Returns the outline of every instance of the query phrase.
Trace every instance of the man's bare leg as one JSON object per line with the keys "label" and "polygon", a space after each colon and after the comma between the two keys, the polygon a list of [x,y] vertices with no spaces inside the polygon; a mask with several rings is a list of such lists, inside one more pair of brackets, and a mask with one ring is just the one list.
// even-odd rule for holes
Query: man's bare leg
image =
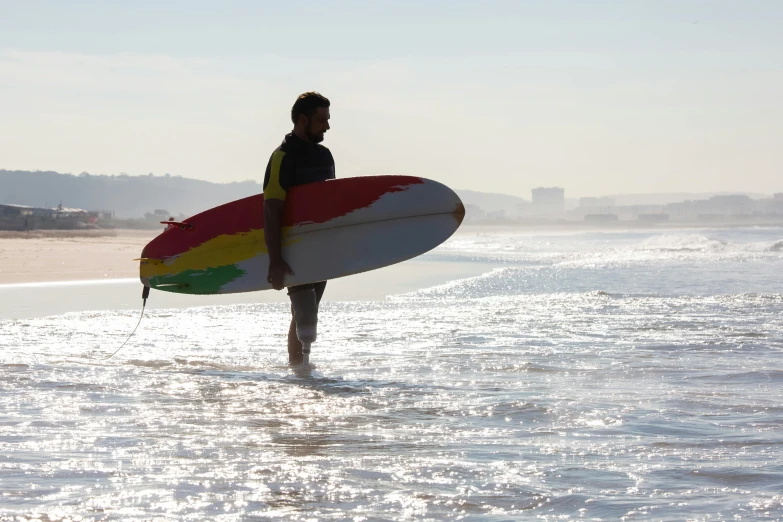
{"label": "man's bare leg", "polygon": [[309,364],[310,347],[312,343],[316,341],[317,337],[318,301],[318,296],[314,286],[309,286],[289,293],[296,325],[296,336],[301,344],[302,364]]}
{"label": "man's bare leg", "polygon": [[302,344],[298,339],[296,332],[296,322],[292,317],[288,334],[288,342],[289,364],[292,365],[299,365],[303,363]]}
{"label": "man's bare leg", "polygon": [[312,285],[307,285],[303,287],[291,287],[288,292],[291,303],[292,320],[289,329],[288,337],[289,365],[309,365],[310,346],[315,342],[317,335],[318,309],[326,285],[325,281]]}

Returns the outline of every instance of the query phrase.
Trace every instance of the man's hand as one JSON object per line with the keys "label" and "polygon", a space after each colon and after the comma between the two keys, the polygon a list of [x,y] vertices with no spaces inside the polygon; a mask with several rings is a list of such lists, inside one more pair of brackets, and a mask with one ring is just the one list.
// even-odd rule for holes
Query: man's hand
{"label": "man's hand", "polygon": [[275,199],[265,200],[264,205],[264,227],[265,241],[268,251],[270,261],[267,280],[277,290],[281,290],[284,286],[284,281],[285,275],[293,275],[293,272],[283,258],[281,251],[281,225],[284,206],[284,201]]}
{"label": "man's hand", "polygon": [[285,275],[294,275],[294,272],[290,268],[286,261],[282,259],[275,261],[270,261],[267,280],[272,285],[275,290],[282,290],[284,287],[284,279]]}

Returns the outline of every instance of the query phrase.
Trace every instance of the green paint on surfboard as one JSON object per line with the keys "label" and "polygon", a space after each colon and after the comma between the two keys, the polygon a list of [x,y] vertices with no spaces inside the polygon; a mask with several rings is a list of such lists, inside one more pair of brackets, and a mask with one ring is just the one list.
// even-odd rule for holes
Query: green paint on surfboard
{"label": "green paint on surfboard", "polygon": [[211,267],[206,270],[187,270],[176,274],[157,276],[150,278],[149,283],[152,288],[161,287],[166,290],[189,294],[215,294],[220,293],[221,288],[225,285],[244,275],[246,271],[239,268],[235,264],[218,267]]}

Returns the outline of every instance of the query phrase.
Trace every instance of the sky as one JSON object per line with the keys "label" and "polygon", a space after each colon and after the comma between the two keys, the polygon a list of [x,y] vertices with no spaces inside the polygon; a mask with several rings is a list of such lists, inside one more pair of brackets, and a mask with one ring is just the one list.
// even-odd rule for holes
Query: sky
{"label": "sky", "polygon": [[334,1],[85,1],[0,0],[0,169],[142,175],[166,173],[216,182],[261,180],[269,155],[291,128],[290,108],[299,93],[315,89],[331,99],[331,129],[324,142],[334,154],[338,177],[403,173],[435,179],[455,188],[511,194],[529,199],[532,187],[560,186],[569,198],[627,193],[690,192],[783,192],[783,2],[775,0],[698,0]]}

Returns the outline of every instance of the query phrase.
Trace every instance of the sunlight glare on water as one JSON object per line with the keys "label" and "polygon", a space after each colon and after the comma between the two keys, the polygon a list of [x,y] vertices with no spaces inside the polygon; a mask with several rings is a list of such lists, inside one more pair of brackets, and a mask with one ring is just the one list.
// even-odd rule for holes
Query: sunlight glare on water
{"label": "sunlight glare on water", "polygon": [[138,319],[137,312],[99,311],[0,322],[0,514],[8,519],[183,520],[345,520],[582,518],[679,520],[783,517],[782,401],[783,299],[781,229],[672,234],[460,235],[426,257],[435,265],[456,262],[485,263],[485,274],[375,301],[323,303],[312,372],[294,372],[285,365],[284,345],[289,311],[284,304],[248,304],[149,311],[131,342],[113,358],[107,360]]}

